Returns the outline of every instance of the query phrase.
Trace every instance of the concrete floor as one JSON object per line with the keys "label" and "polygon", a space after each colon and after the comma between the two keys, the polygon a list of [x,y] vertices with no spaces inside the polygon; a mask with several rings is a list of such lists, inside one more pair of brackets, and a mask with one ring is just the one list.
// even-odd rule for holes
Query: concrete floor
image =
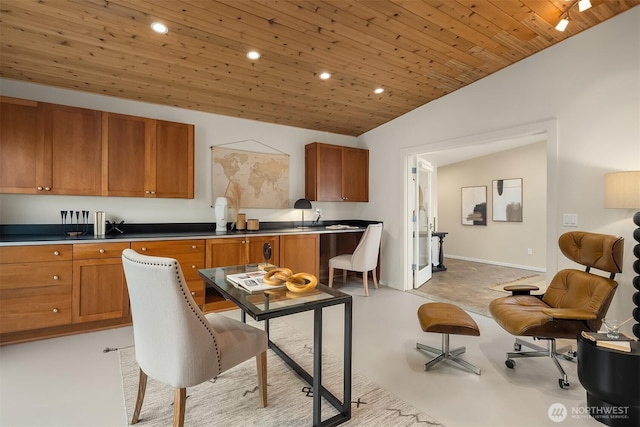
{"label": "concrete floor", "polygon": [[[419,295],[386,288],[370,289],[370,296],[365,299],[360,282],[353,282],[339,288],[354,296],[353,369],[450,427],[477,426],[603,426],[586,415],[586,395],[577,377],[575,362],[562,361],[572,387],[563,390],[558,387],[558,372],[550,359],[519,359],[514,370],[504,367],[505,352],[513,348],[513,338],[487,317],[471,314],[480,327],[481,337],[451,336],[451,347],[466,346],[464,358],[482,369],[481,377],[444,362],[425,373],[422,367],[428,356],[414,348],[417,341],[436,347],[441,345],[440,335],[422,333],[415,314],[419,306],[430,301]],[[111,330],[0,347],[0,426],[127,426],[117,352],[102,353],[105,347],[124,347],[134,344],[130,326]],[[337,355],[341,354],[343,309],[332,306],[324,311],[324,348]],[[313,317],[311,313],[303,313],[278,320],[312,339]],[[568,412],[563,422],[552,421],[548,414],[550,406],[562,403]],[[239,317],[236,310],[227,315]]]}

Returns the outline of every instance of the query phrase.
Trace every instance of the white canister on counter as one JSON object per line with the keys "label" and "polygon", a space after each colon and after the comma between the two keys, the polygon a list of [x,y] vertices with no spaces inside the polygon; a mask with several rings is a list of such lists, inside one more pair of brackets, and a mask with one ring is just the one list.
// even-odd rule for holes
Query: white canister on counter
{"label": "white canister on counter", "polygon": [[105,238],[106,220],[106,212],[102,211],[96,211],[94,214],[94,237],[99,238]]}

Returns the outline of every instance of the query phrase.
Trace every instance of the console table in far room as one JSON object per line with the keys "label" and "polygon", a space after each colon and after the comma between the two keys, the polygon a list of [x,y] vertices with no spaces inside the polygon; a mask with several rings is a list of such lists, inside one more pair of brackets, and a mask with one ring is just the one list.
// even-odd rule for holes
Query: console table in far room
{"label": "console table in far room", "polygon": [[432,267],[432,272],[446,271],[447,269],[444,264],[444,258],[443,241],[446,236],[449,232],[432,232],[432,237],[438,237],[439,241],[439,256],[437,265],[433,264]]}

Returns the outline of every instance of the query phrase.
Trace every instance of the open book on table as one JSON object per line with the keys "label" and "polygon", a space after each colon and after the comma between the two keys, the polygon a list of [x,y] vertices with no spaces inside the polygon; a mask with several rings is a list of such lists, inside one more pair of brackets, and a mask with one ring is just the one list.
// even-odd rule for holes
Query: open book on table
{"label": "open book on table", "polygon": [[263,279],[266,272],[264,271],[254,271],[227,275],[226,278],[235,285],[240,288],[251,293],[275,289],[284,286],[284,283],[280,285],[269,285],[265,283]]}

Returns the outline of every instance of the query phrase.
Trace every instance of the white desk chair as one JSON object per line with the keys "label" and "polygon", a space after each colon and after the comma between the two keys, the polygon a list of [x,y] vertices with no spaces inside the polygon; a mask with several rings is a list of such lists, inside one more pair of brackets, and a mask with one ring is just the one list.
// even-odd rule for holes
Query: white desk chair
{"label": "white desk chair", "polygon": [[364,232],[358,245],[352,254],[337,255],[329,260],[329,287],[333,286],[334,269],[343,269],[343,282],[346,282],[346,276],[348,271],[362,272],[363,276],[363,283],[365,296],[368,296],[368,272],[372,270],[372,274],[375,288],[379,288],[375,269],[377,265],[382,232],[382,223],[370,224]]}
{"label": "white desk chair", "polygon": [[266,366],[267,336],[264,331],[215,313],[204,315],[193,299],[186,285],[180,266],[176,259],[141,255],[130,249],[124,249],[122,258],[131,304],[136,359],[140,368],[138,394],[131,424],[137,424],[145,393],[147,376],[174,388],[174,426],[183,426],[186,400],[186,389],[216,377],[221,373],[251,358],[256,357],[260,400],[263,407],[267,405]]}

